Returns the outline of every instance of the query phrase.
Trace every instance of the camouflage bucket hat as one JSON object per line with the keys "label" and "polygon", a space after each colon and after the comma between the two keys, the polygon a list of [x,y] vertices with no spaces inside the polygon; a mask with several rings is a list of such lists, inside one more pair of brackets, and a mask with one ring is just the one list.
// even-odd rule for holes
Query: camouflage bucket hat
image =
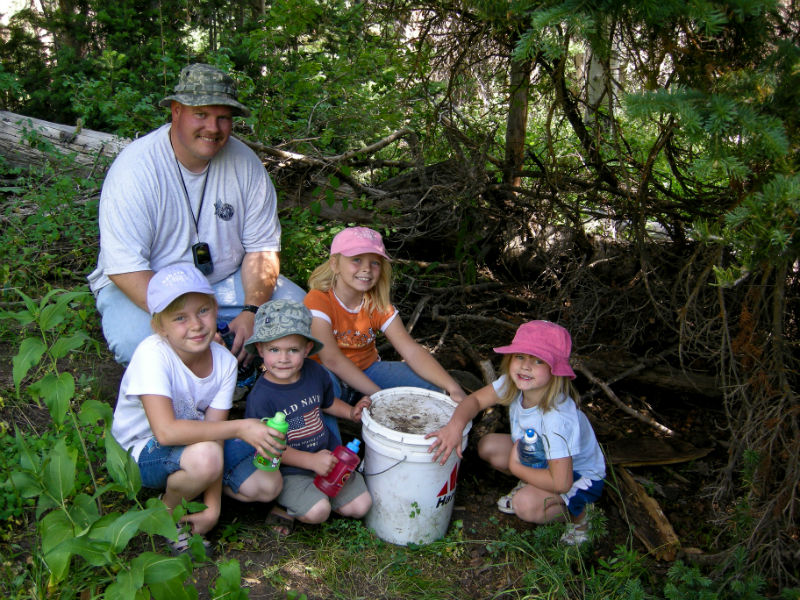
{"label": "camouflage bucket hat", "polygon": [[245,343],[245,349],[251,354],[258,354],[255,344],[261,342],[269,342],[289,335],[296,334],[303,336],[314,344],[309,355],[316,354],[324,345],[311,336],[311,324],[312,316],[308,308],[302,304],[292,300],[274,300],[260,306],[255,317],[253,334]]}
{"label": "camouflage bucket hat", "polygon": [[181,71],[179,80],[174,89],[174,94],[166,97],[159,102],[159,106],[168,107],[173,100],[188,106],[204,106],[219,105],[231,107],[234,115],[248,117],[250,113],[249,109],[237,100],[235,83],[229,75],[220,69],[206,64],[198,63],[184,67]]}

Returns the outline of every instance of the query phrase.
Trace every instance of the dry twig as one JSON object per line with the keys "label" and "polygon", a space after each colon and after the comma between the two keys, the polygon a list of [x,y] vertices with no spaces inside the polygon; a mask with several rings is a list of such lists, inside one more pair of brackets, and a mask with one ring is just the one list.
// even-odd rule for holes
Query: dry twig
{"label": "dry twig", "polygon": [[613,391],[608,384],[599,379],[594,375],[583,365],[577,360],[573,366],[583,374],[594,384],[600,387],[614,404],[626,413],[632,416],[640,421],[669,436],[675,435],[673,431],[650,417],[641,413],[620,400]]}

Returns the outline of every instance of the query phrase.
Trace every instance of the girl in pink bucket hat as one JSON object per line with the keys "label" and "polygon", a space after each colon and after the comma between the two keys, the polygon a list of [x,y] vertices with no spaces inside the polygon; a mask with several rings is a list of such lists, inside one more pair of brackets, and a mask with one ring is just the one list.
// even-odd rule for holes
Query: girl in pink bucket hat
{"label": "girl in pink bucket hat", "polygon": [[[405,328],[396,308],[391,302],[391,263],[380,233],[367,227],[350,227],[339,232],[332,240],[329,259],[315,269],[308,280],[309,292],[304,301],[312,315],[311,333],[325,345],[316,357],[331,375],[336,396],[351,404],[363,396],[368,396],[386,388],[407,386],[446,391],[454,401],[459,402],[467,397],[461,387],[430,353],[412,338]],[[382,332],[404,361],[381,361],[376,344],[377,335]]]}
{"label": "girl in pink bucket hat", "polygon": [[[579,397],[572,383],[575,374],[569,363],[571,337],[566,329],[550,321],[536,320],[520,325],[510,345],[494,348],[502,356],[501,377],[470,395],[457,407],[447,426],[425,437],[435,438],[429,450],[443,464],[454,449],[461,457],[461,435],[466,425],[482,410],[498,404],[509,407],[510,434],[493,433],[485,435],[478,443],[479,456],[497,470],[517,477],[519,481],[512,491],[497,501],[498,510],[508,514],[515,514],[524,521],[540,524],[555,521],[568,521],[567,530],[560,539],[565,544],[576,545],[589,540],[587,510],[601,495],[605,473],[604,457],[588,419],[578,408],[574,399]],[[528,440],[533,448],[539,445],[536,463],[518,451],[524,440]]]}

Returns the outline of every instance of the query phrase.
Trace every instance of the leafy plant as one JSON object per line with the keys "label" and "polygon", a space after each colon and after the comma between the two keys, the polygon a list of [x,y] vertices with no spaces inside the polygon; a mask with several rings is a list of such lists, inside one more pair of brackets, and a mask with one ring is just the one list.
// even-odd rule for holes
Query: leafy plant
{"label": "leafy plant", "polygon": [[41,134],[31,126],[25,132],[27,143],[48,152],[46,163],[23,172],[9,173],[17,176],[17,185],[4,198],[2,213],[5,226],[0,229],[0,242],[7,251],[6,259],[0,267],[0,284],[5,295],[11,289],[47,289],[53,281],[71,283],[92,268],[96,256],[93,251],[87,251],[87,241],[96,240],[98,235],[97,206],[100,183],[96,177],[83,177],[74,171],[73,157],[58,154]]}
{"label": "leafy plant", "polygon": [[331,240],[336,233],[342,229],[342,225],[322,221],[315,217],[309,209],[296,207],[281,211],[282,242],[281,257],[281,271],[298,284],[303,285],[314,269],[328,258]]}
{"label": "leafy plant", "polygon": [[[144,589],[153,598],[197,598],[197,590],[183,585],[193,568],[190,556],[168,557],[156,551],[159,544],[153,535],[176,539],[175,523],[188,509],[179,507],[171,515],[160,499],[150,498],[143,507],[136,497],[142,486],[137,465],[111,436],[111,406],[93,399],[85,400],[77,411],[73,402],[77,391],[72,373],[60,371],[59,360],[90,341],[86,332],[75,328],[71,315],[87,300],[88,292],[53,290],[37,302],[21,292],[24,308],[15,312],[2,312],[0,318],[14,320],[28,332],[12,362],[13,381],[18,402],[26,393],[33,401],[44,401],[53,422],[53,429],[43,439],[25,435],[15,425],[14,450],[16,466],[10,473],[10,485],[20,497],[33,500],[39,538],[32,571],[31,596],[51,596],[65,590],[103,590],[106,598],[139,599]],[[238,564],[230,562],[220,566],[220,576],[214,590],[229,597],[245,598],[247,593],[240,589]],[[96,437],[98,424],[102,431],[105,469],[99,469],[87,441]],[[136,506],[123,512],[106,510],[120,495]],[[139,533],[148,537],[147,549],[136,554],[131,543]],[[193,556],[202,560],[202,543],[193,539]],[[85,482],[78,473],[89,473]]]}

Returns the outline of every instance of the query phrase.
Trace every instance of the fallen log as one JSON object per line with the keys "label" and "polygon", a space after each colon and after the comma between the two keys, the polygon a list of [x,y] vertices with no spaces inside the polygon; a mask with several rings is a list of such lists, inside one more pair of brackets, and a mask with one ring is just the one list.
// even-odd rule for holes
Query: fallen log
{"label": "fallen log", "polygon": [[643,414],[622,402],[608,385],[599,379],[579,360],[573,361],[576,370],[582,373],[589,381],[603,389],[607,396],[615,405],[628,414],[652,427],[662,433],[670,436],[674,435],[674,432],[651,417]]}
{"label": "fallen log", "polygon": [[0,111],[0,153],[12,167],[28,168],[42,166],[48,162],[48,152],[55,152],[65,157],[70,157],[72,167],[80,174],[86,176],[103,173],[114,158],[131,140],[110,134],[84,128],[79,124],[73,126],[50,122],[6,111]]}
{"label": "fallen log", "polygon": [[[702,396],[715,399],[722,399],[721,385],[715,376],[694,372],[684,369],[673,367],[667,364],[652,364],[648,361],[615,355],[594,352],[591,356],[582,356],[581,361],[587,368],[609,384],[624,379],[643,385],[651,386],[671,390],[676,393],[683,393]],[[617,377],[622,373],[624,377]]]}
{"label": "fallen log", "polygon": [[[371,145],[331,157],[316,158],[279,149],[260,143],[239,138],[259,155],[279,189],[282,208],[291,206],[314,207],[320,217],[324,219],[371,225],[378,219],[382,224],[410,231],[414,230],[420,219],[417,212],[418,197],[429,193],[424,189],[418,194],[385,190],[363,184],[343,171],[340,167],[354,157],[368,155],[404,137],[413,137],[413,132],[402,129]],[[82,176],[102,176],[118,153],[132,140],[107,133],[84,128],[81,124],[71,125],[55,123],[7,111],[0,111],[0,154],[10,166],[22,168],[41,167],[51,160],[53,153],[69,158],[69,167],[59,166],[61,170],[70,170]],[[362,208],[360,198],[368,198],[371,202],[368,208]],[[331,183],[332,175],[342,183],[335,185]]]}
{"label": "fallen log", "polygon": [[618,466],[631,467],[675,464],[700,459],[708,454],[713,448],[698,448],[687,442],[675,438],[635,437],[628,436],[622,439],[608,441],[603,443],[606,458],[608,463]]}
{"label": "fallen log", "polygon": [[623,517],[629,524],[634,535],[657,560],[668,561],[674,561],[680,546],[680,541],[671,524],[664,514],[659,504],[655,499],[648,495],[643,486],[637,482],[626,468],[622,467],[612,471],[616,475],[615,486],[608,486],[612,490],[609,495],[618,507]]}

